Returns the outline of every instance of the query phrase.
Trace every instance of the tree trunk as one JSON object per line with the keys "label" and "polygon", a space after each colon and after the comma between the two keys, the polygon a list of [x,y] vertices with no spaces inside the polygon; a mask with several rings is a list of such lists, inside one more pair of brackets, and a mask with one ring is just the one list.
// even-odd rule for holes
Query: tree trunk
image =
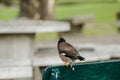
{"label": "tree trunk", "polygon": [[53,19],[54,17],[54,0],[19,0],[21,1],[20,6],[20,17],[25,17],[33,19]]}
{"label": "tree trunk", "polygon": [[44,20],[49,19],[54,19],[54,0],[40,0],[41,4],[41,19],[46,19]]}
{"label": "tree trunk", "polygon": [[120,12],[118,12],[117,15],[117,24],[118,32],[120,32]]}

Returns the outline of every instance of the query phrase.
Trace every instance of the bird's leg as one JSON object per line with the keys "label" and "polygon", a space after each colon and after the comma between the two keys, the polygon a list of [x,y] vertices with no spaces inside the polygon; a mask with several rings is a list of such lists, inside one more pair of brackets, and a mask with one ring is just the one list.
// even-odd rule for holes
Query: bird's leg
{"label": "bird's leg", "polygon": [[71,62],[70,65],[71,69],[73,66],[73,64]]}
{"label": "bird's leg", "polygon": [[70,63],[70,66],[72,70],[74,70],[73,63],[74,62]]}

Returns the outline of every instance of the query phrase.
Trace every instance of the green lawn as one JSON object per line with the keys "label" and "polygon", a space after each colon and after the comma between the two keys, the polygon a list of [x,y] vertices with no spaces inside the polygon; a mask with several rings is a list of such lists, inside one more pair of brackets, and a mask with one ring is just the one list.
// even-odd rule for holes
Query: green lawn
{"label": "green lawn", "polygon": [[100,3],[109,2],[117,2],[117,0],[56,0],[56,4],[66,3],[70,2],[68,3],[77,3],[75,2],[80,3],[98,3],[102,2]]}
{"label": "green lawn", "polygon": [[57,19],[61,19],[70,18],[74,16],[79,15],[92,14],[96,16],[97,21],[104,22],[115,22],[116,16],[116,12],[120,11],[120,3],[99,3],[91,4],[93,3],[89,4],[88,3],[86,4],[82,4],[72,5],[60,6],[56,6],[55,11],[55,13],[56,11],[55,16]]}
{"label": "green lawn", "polygon": [[10,7],[2,7],[4,6],[0,7],[0,20],[8,20],[15,19],[18,15],[19,11],[18,8]]}
{"label": "green lawn", "polygon": [[[116,14],[119,10],[120,12],[120,2],[116,3],[113,2],[109,3],[83,3],[71,5],[61,5],[58,3],[63,3],[69,1],[73,2],[77,2],[80,0],[56,0],[55,11],[55,18],[58,19],[67,19],[71,18],[75,16],[79,16],[84,15],[91,14],[96,16],[96,22],[99,23],[105,23],[105,24],[107,23],[111,25],[110,29],[109,29],[112,34],[116,33],[116,25],[115,27],[116,19]],[[17,17],[19,13],[19,9],[18,8],[10,7],[0,7],[0,20],[8,20],[13,19]],[[83,33],[83,34],[87,35],[100,34],[102,33],[103,35],[103,33],[106,34],[104,30],[100,31],[97,31],[97,29],[93,29],[93,32],[88,30],[84,30]],[[53,35],[54,33],[51,33],[52,37],[54,37],[54,35]],[[56,33],[55,32],[55,37],[56,37]],[[38,36],[41,36],[45,34],[43,34],[41,35]],[[44,38],[46,37],[44,36],[43,36]],[[97,0],[92,0],[95,1]]]}
{"label": "green lawn", "polygon": [[60,5],[56,5],[55,12],[56,12],[55,17],[57,19],[64,19],[68,18],[67,19],[71,18],[75,16],[79,16],[84,15],[91,14],[96,16],[96,22],[99,23],[104,23],[110,25],[110,27],[103,26],[104,28],[105,29],[100,29],[96,26],[97,27],[92,28],[92,30],[90,30],[87,28],[84,29],[82,33],[85,36],[98,35],[111,34],[109,35],[115,34],[117,33],[116,22],[116,14],[119,10],[120,12],[120,3],[87,3],[85,4],[68,5],[64,5],[66,6]]}
{"label": "green lawn", "polygon": [[[63,19],[70,18],[74,16],[80,15],[91,14],[95,15],[98,22],[113,22],[111,23],[115,22],[116,18],[116,12],[120,11],[120,3],[85,3],[87,4],[83,3],[85,4],[70,5],[56,5],[55,8],[55,18],[58,19]],[[13,19],[17,17],[19,12],[18,8],[10,7],[0,7],[0,20],[8,20]],[[56,4],[59,3],[61,3],[69,1],[79,1],[77,0],[56,0]]]}

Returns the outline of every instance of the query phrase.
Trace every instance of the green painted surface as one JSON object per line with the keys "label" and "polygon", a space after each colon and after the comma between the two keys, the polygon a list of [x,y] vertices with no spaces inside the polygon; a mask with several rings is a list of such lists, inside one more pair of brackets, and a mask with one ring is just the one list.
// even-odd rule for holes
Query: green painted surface
{"label": "green painted surface", "polygon": [[43,79],[44,80],[120,80],[120,59],[118,62],[118,60],[116,61],[103,62],[87,63],[77,64],[73,66],[74,68],[74,70],[73,70],[69,67],[61,66],[47,67],[44,72]]}

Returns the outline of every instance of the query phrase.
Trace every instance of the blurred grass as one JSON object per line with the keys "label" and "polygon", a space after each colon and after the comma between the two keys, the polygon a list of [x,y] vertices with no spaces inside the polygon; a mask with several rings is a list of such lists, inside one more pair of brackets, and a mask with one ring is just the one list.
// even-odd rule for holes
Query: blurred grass
{"label": "blurred grass", "polygon": [[[111,25],[109,31],[113,34],[117,32],[116,25],[115,27],[116,21],[116,14],[119,10],[120,12],[120,3],[118,2],[114,3],[114,2],[109,3],[105,2],[106,3],[102,2],[103,1],[105,0],[97,0],[100,1],[103,3],[95,2],[97,3],[81,3],[74,5],[76,4],[70,5],[58,5],[69,1],[70,2],[80,2],[81,0],[56,0],[55,11],[55,19],[68,19],[74,17],[74,16],[91,14],[96,16],[96,22],[99,23],[107,23]],[[19,14],[19,9],[14,7],[1,7],[0,5],[0,20],[10,20],[16,18]],[[96,28],[97,29],[94,29],[90,31],[86,29],[84,29],[83,34],[84,35],[91,36],[95,35],[99,35],[103,34],[102,35],[106,34],[106,31],[100,31]],[[48,37],[48,35],[50,35],[50,39],[54,38],[59,35],[55,32],[51,33],[47,33],[37,34],[37,39],[47,39]],[[83,1],[89,1],[87,0],[82,0]],[[98,1],[96,0],[91,0],[94,1]]]}
{"label": "blurred grass", "polygon": [[13,7],[9,7],[1,6],[0,9],[0,20],[6,20],[4,21],[14,19],[18,16],[19,11],[18,8]]}
{"label": "blurred grass", "polygon": [[55,16],[57,19],[61,19],[70,18],[74,16],[79,15],[92,14],[96,16],[97,21],[104,22],[115,22],[116,16],[116,12],[120,11],[119,6],[120,8],[120,3],[98,3],[94,4],[90,3],[92,4],[81,4],[77,5],[79,4],[75,5],[71,5],[61,6],[57,5],[55,11],[56,9],[55,13],[56,12]]}
{"label": "blurred grass", "polygon": [[36,36],[36,40],[51,40],[58,39],[56,38],[60,35],[56,32],[50,32],[48,33],[38,33]]}
{"label": "blurred grass", "polygon": [[101,3],[108,2],[116,2],[118,0],[56,0],[57,5],[58,4],[63,3],[69,3],[67,2],[72,3],[77,3],[75,2],[80,3],[98,3],[103,2]]}
{"label": "blurred grass", "polygon": [[75,16],[87,15],[88,13],[88,15],[91,14],[96,16],[96,22],[99,23],[105,23],[110,24],[109,29],[108,27],[109,31],[106,31],[106,29],[104,25],[104,27],[105,29],[99,30],[97,27],[97,25],[94,29],[93,27],[92,30],[88,30],[87,28],[84,29],[82,33],[85,36],[94,36],[101,35],[105,35],[107,34],[112,35],[117,33],[116,22],[116,14],[119,10],[120,12],[120,3],[88,3],[84,4],[80,4],[72,5],[61,6],[57,5],[55,11],[56,9],[56,16],[55,14],[56,19],[67,19],[71,18]]}
{"label": "blurred grass", "polygon": [[104,23],[90,23],[85,26],[84,27],[82,31],[82,35],[85,36],[93,36],[106,35],[112,35],[110,36],[115,35],[117,34],[117,30],[115,25],[114,24]]}

